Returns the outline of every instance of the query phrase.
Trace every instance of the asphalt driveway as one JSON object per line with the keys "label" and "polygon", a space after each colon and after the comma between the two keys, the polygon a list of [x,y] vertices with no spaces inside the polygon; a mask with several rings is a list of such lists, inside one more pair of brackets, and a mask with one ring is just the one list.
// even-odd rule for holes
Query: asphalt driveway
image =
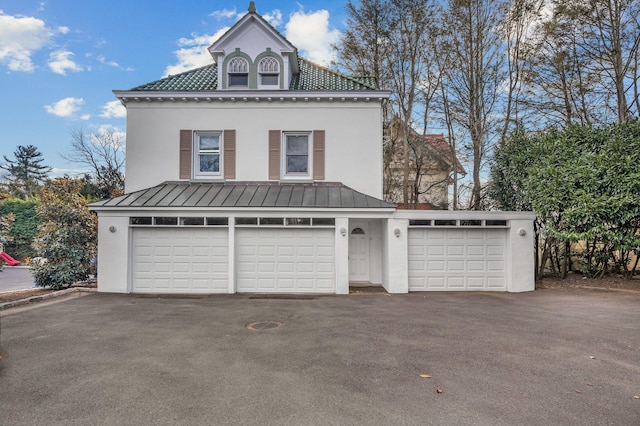
{"label": "asphalt driveway", "polygon": [[[394,296],[379,294],[321,297],[314,300],[253,299],[239,295],[196,298],[160,298],[97,294],[34,309],[2,313],[0,334],[0,424],[97,424],[236,424],[497,425],[527,424],[626,425],[640,424],[640,366],[640,293],[558,289],[522,294],[435,293]],[[250,331],[245,326],[254,321],[275,321],[285,324],[276,330]]]}
{"label": "asphalt driveway", "polygon": [[27,289],[31,289],[35,287],[35,285],[31,270],[29,267],[20,266],[18,267],[13,267],[5,266],[3,271],[0,274],[0,292],[4,292]]}

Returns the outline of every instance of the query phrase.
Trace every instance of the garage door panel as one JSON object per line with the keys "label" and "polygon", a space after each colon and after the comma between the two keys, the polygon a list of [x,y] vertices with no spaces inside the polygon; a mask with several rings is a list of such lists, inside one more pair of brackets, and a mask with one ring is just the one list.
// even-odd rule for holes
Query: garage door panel
{"label": "garage door panel", "polygon": [[226,292],[228,288],[228,230],[217,228],[166,228],[150,228],[146,229],[137,228],[133,229],[133,253],[132,286],[134,292],[183,293],[201,293]]}
{"label": "garage door panel", "polygon": [[446,281],[447,285],[450,289],[454,289],[461,290],[465,288],[465,277],[459,276],[448,276],[450,277],[446,277]]}
{"label": "garage door panel", "polygon": [[[334,229],[297,229],[244,228],[236,230],[238,265],[237,276],[238,292],[305,292],[310,293],[334,291]],[[273,253],[264,257],[262,253]],[[260,247],[254,251],[252,247]]]}
{"label": "garage door panel", "polygon": [[409,291],[484,290],[506,290],[506,229],[464,229],[458,228],[438,229],[411,228],[409,232],[408,242],[409,266]]}

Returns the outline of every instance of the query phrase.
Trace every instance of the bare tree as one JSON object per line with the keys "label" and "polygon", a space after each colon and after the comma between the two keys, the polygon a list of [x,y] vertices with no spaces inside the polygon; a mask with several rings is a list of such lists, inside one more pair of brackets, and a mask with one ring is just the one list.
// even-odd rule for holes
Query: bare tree
{"label": "bare tree", "polygon": [[446,8],[442,13],[443,29],[440,36],[441,55],[446,55],[443,82],[449,102],[449,111],[452,123],[468,137],[466,148],[470,153],[472,165],[470,208],[477,210],[481,209],[482,193],[482,172],[494,141],[496,128],[499,122],[501,102],[501,84],[506,79],[504,63],[505,58],[501,37],[497,30],[504,9],[504,2],[494,2],[487,0],[450,0]]}
{"label": "bare tree", "polygon": [[105,198],[122,194],[124,190],[124,166],[125,162],[124,145],[124,135],[110,128],[104,131],[88,134],[81,129],[71,131],[71,146],[68,154],[61,154],[62,158],[70,162],[89,168],[91,176],[96,180],[100,198]]}
{"label": "bare tree", "polygon": [[604,87],[609,89],[615,100],[613,109],[619,122],[625,121],[632,117],[631,105],[627,99],[627,93],[636,83],[638,75],[634,71],[634,64],[640,48],[640,2],[636,0],[572,0],[557,3],[558,13],[563,13],[576,21],[579,25],[579,30],[581,54],[590,59],[594,72],[600,75],[605,83]]}

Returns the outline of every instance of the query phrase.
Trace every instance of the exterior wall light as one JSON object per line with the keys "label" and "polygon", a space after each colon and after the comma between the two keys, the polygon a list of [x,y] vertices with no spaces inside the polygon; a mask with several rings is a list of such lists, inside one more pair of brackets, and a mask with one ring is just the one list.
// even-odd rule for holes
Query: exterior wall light
{"label": "exterior wall light", "polygon": [[116,231],[116,227],[114,225],[110,225],[112,226],[108,226],[110,227],[108,228],[111,233],[115,233]]}
{"label": "exterior wall light", "polygon": [[400,237],[401,232],[399,228],[395,228],[393,232],[396,237]]}
{"label": "exterior wall light", "polygon": [[519,228],[518,233],[521,236],[525,236],[526,234],[526,230],[522,228]]}
{"label": "exterior wall light", "polygon": [[340,228],[340,233],[343,237],[346,236],[346,229],[343,227]]}

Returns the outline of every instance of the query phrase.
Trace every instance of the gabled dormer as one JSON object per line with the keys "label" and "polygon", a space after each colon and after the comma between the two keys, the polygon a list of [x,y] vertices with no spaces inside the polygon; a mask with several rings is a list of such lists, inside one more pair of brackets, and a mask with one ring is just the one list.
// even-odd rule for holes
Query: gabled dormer
{"label": "gabled dormer", "polygon": [[247,13],[231,28],[207,49],[217,64],[218,78],[218,90],[288,90],[293,76],[299,72],[298,63],[297,49],[260,15],[256,12],[255,3],[251,2]]}

